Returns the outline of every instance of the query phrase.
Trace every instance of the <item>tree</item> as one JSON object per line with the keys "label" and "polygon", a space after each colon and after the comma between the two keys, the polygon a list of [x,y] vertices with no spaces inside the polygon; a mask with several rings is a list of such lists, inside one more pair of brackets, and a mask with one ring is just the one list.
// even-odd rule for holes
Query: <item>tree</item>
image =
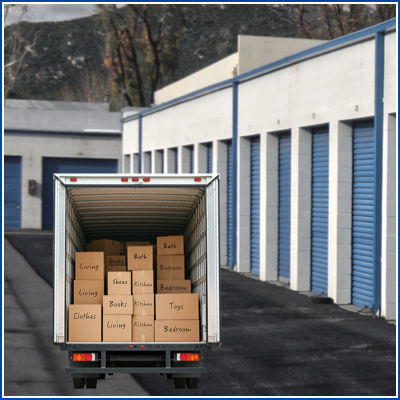
{"label": "tree", "polygon": [[307,38],[320,39],[332,39],[350,33],[386,20],[396,16],[396,6],[393,4],[380,4],[376,5],[364,4],[335,4],[313,5],[300,4],[296,6],[296,17],[294,21],[298,26],[299,32]]}
{"label": "tree", "polygon": [[12,91],[24,65],[27,56],[34,53],[34,48],[36,40],[36,35],[31,35],[27,36],[22,33],[21,26],[21,21],[28,10],[27,5],[7,4],[4,7],[4,24],[7,25],[12,12],[16,17],[16,22],[5,31],[4,46],[4,55],[5,59],[4,70],[4,96],[6,99]]}
{"label": "tree", "polygon": [[163,83],[166,77],[171,74],[175,67],[174,58],[170,56],[176,51],[176,47],[179,36],[179,23],[173,26],[179,14],[172,12],[174,5],[165,5],[149,6],[145,4],[131,4],[119,9],[116,5],[98,5],[107,30],[105,64],[110,71],[111,81],[111,95],[114,101],[122,106],[125,101],[128,106],[149,106],[154,100],[154,93]]}

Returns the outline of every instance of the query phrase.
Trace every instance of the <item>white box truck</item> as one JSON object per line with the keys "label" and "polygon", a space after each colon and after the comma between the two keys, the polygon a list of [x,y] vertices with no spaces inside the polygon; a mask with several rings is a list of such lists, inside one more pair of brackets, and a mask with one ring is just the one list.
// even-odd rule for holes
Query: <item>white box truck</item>
{"label": "white box truck", "polygon": [[[219,175],[165,174],[160,175],[92,174],[54,174],[54,343],[68,353],[69,365],[65,371],[72,375],[74,388],[96,388],[97,380],[116,373],[146,373],[163,374],[174,380],[175,387],[195,388],[203,369],[204,350],[220,344],[220,304],[219,259]],[[84,251],[88,242],[95,239],[106,238],[118,240],[148,240],[154,243],[156,237],[164,235],[184,235],[186,271],[186,278],[191,280],[192,292],[199,294],[200,342],[68,342],[68,308],[72,301],[75,251]]]}

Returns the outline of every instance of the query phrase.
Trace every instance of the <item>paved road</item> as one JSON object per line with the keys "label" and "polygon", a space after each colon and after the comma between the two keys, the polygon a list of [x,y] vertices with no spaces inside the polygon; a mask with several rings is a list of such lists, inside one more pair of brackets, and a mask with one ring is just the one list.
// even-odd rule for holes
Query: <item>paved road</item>
{"label": "paved road", "polygon": [[11,396],[144,396],[149,394],[129,375],[120,375],[98,381],[97,389],[74,390],[71,378],[65,374],[64,369],[67,365],[67,355],[54,346],[52,332],[53,327],[52,294],[52,289],[31,267],[17,251],[5,240],[4,246],[5,258],[4,291],[4,328],[5,332],[4,341],[4,395]]}
{"label": "paved road", "polygon": [[[396,330],[394,326],[384,321],[344,310],[333,304],[314,304],[310,298],[282,287],[262,282],[224,269],[221,273],[221,298],[222,346],[207,353],[207,371],[201,379],[199,389],[182,391],[173,389],[172,383],[161,376],[135,376],[135,380],[151,395],[191,395],[214,396],[221,395],[240,396],[251,395],[274,396],[385,396],[396,395]],[[41,268],[42,277],[51,276],[51,272],[43,270],[52,264],[47,258],[51,251],[49,234],[9,234],[9,238],[34,268]],[[115,376],[109,380],[98,382],[101,388],[122,378]],[[55,387],[64,381],[61,373],[53,378]],[[40,294],[45,287],[43,283],[37,288],[32,286],[30,290]],[[53,370],[51,364],[38,367],[37,375],[43,369]],[[14,303],[15,319],[21,312],[19,305]],[[7,371],[9,362],[6,357],[6,377],[12,377]],[[6,383],[6,387],[11,388],[10,383]]]}

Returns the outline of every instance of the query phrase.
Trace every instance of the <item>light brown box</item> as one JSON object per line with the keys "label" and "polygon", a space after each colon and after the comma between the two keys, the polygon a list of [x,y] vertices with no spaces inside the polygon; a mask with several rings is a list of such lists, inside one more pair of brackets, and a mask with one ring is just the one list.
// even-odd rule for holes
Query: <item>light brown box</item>
{"label": "light brown box", "polygon": [[153,270],[153,252],[151,244],[146,246],[129,246],[127,249],[127,266],[128,270]]}
{"label": "light brown box", "polygon": [[94,240],[89,243],[86,247],[88,251],[103,251],[105,255],[105,256],[112,255],[121,254],[121,250],[123,250],[123,246],[121,242],[108,239],[100,239],[98,240]]}
{"label": "light brown box", "polygon": [[74,295],[73,300],[74,304],[98,304],[102,305],[103,301],[104,289],[104,280],[74,280]]}
{"label": "light brown box", "polygon": [[154,342],[154,316],[132,316],[132,342]]}
{"label": "light brown box", "polygon": [[133,295],[104,295],[103,298],[103,315],[110,314],[118,315],[122,314],[133,315]]}
{"label": "light brown box", "polygon": [[157,255],[175,255],[184,254],[184,235],[179,235],[177,236],[163,236],[157,237]]}
{"label": "light brown box", "polygon": [[155,320],[155,342],[199,342],[199,320]]}
{"label": "light brown box", "polygon": [[113,272],[108,272],[107,277],[107,295],[123,294],[132,295],[131,286],[132,284],[131,271],[115,271]]}
{"label": "light brown box", "polygon": [[185,280],[185,262],[184,255],[157,255],[157,280]]}
{"label": "light brown box", "polygon": [[151,241],[127,241],[126,240],[125,245],[126,248],[130,246],[143,246],[152,244],[149,242]]}
{"label": "light brown box", "polygon": [[113,266],[126,266],[126,256],[124,255],[108,255],[110,256],[106,256],[106,264],[105,262],[106,267]]}
{"label": "light brown box", "polygon": [[141,293],[154,293],[154,274],[153,270],[146,270],[142,271],[132,271],[132,294]]}
{"label": "light brown box", "polygon": [[101,279],[104,280],[104,252],[75,252],[75,280],[97,280]]}
{"label": "light brown box", "polygon": [[103,315],[103,342],[132,342],[132,315]]}
{"label": "light brown box", "polygon": [[101,342],[102,338],[102,321],[101,304],[73,304],[69,305],[68,342]]}
{"label": "light brown box", "polygon": [[137,293],[133,295],[133,315],[138,316],[154,316],[154,294],[152,293]]}
{"label": "light brown box", "polygon": [[[108,272],[117,271],[127,271],[127,269],[126,265],[120,266],[115,265],[113,266],[106,266],[105,269],[108,274]],[[106,275],[107,277],[107,274]]]}
{"label": "light brown box", "polygon": [[157,280],[157,293],[163,294],[170,293],[191,293],[191,281],[189,280]]}
{"label": "light brown box", "polygon": [[193,320],[199,318],[198,307],[199,309],[198,298],[198,293],[192,293],[188,294],[155,294],[156,300],[156,320],[167,320],[184,319]]}

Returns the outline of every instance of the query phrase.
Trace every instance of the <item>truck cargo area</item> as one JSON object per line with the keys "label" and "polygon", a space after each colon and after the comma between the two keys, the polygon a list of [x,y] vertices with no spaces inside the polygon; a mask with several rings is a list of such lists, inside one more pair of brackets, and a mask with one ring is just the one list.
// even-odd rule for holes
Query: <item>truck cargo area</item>
{"label": "truck cargo area", "polygon": [[[106,373],[127,372],[150,373],[162,373],[179,378],[178,372],[184,370],[185,378],[198,377],[201,369],[201,359],[196,363],[177,363],[177,354],[196,351],[202,357],[205,346],[219,344],[219,258],[218,175],[170,175],[130,176],[115,174],[54,175],[55,224],[54,233],[54,342],[70,353],[70,367],[66,370],[72,374],[79,387],[89,370],[97,380]],[[122,241],[149,241],[155,245],[157,235],[184,235],[185,257],[185,278],[190,279],[193,293],[197,293],[199,298],[200,342],[183,343],[173,342],[122,343],[102,342],[80,343],[68,342],[68,306],[72,304],[75,252],[84,251],[91,240],[107,238]],[[77,363],[72,361],[73,352],[96,352],[96,362]]]}

